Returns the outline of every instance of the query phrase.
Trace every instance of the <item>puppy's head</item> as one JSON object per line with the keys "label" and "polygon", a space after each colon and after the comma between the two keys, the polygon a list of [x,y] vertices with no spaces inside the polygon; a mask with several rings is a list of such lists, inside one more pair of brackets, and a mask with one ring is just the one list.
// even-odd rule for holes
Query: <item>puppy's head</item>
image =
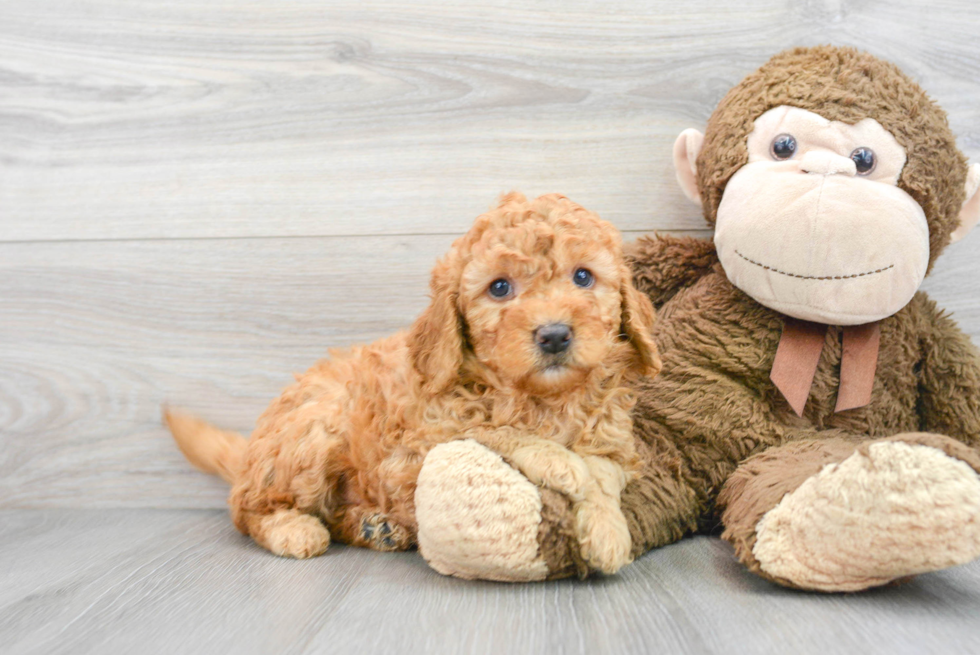
{"label": "puppy's head", "polygon": [[608,223],[560,195],[547,195],[530,202],[514,192],[504,197],[497,208],[479,217],[470,232],[455,242],[451,251],[434,269],[431,285],[432,303],[413,326],[410,338],[410,354],[428,392],[443,391],[459,377],[462,370],[535,395],[556,395],[585,382],[594,373],[603,378],[623,372],[654,375],[661,366],[650,332],[655,318],[651,304],[632,284],[630,271],[623,258],[619,233]]}

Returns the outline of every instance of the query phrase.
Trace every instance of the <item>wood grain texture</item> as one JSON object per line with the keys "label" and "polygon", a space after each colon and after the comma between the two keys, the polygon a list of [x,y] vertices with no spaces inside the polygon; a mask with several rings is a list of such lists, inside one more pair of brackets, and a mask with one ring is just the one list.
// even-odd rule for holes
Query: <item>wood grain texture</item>
{"label": "wood grain texture", "polygon": [[907,584],[856,595],[807,594],[779,588],[749,574],[737,564],[729,547],[716,538],[698,537],[649,553],[614,577],[518,585],[463,581],[438,575],[414,552],[391,554],[334,546],[324,556],[306,561],[279,559],[256,547],[234,530],[225,514],[217,511],[83,510],[7,511],[0,514],[0,640],[7,655],[110,653],[376,653],[749,653],[853,653],[926,654],[975,653],[980,649],[980,562],[918,578]]}
{"label": "wood grain texture", "polygon": [[211,419],[248,433],[255,418],[291,379],[333,348],[376,339],[408,325],[426,303],[428,270],[452,239],[445,237],[264,239],[10,244],[0,244],[0,295],[4,300],[4,317],[0,324],[0,372],[0,505],[75,503],[82,488],[87,503],[162,506],[184,503],[222,506],[225,491],[220,485],[194,499],[208,481],[190,473],[159,425],[160,404],[168,402],[200,412]]}
{"label": "wood grain texture", "polygon": [[347,1],[152,2],[148,0],[7,0],[0,12],[0,241],[181,237],[457,233],[498,193],[516,187],[531,193],[563,191],[627,229],[698,229],[704,225],[676,188],[669,161],[672,141],[684,127],[701,127],[722,95],[748,72],[785,47],[830,42],[860,46],[901,65],[946,107],[965,153],[980,159],[980,6],[973,0],[922,3],[917,0],[750,0],[740,3],[583,0],[527,4],[516,0],[419,2]]}
{"label": "wood grain texture", "polygon": [[[859,45],[900,64],[946,107],[965,153],[980,160],[980,7],[974,2],[879,2],[754,0],[736,5],[711,2],[451,2],[201,2],[9,0],[0,7],[0,507],[224,507],[225,486],[189,470],[159,425],[159,405],[167,401],[196,411],[225,426],[247,432],[270,398],[328,348],[371,340],[408,325],[425,303],[428,272],[436,258],[501,191],[517,187],[533,193],[561,190],[615,222],[632,237],[654,229],[681,229],[704,235],[702,218],[675,188],[669,146],[681,128],[701,126],[726,90],[773,53],[790,45],[829,42]],[[980,341],[980,236],[972,235],[942,257],[925,287]]]}

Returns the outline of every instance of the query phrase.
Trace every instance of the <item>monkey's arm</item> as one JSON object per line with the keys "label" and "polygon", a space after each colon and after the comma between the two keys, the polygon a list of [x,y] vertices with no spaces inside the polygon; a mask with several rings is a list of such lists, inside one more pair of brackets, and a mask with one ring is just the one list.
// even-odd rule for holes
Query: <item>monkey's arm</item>
{"label": "monkey's arm", "polygon": [[639,290],[650,298],[657,310],[679,291],[695,282],[711,270],[718,260],[712,240],[655,234],[642,237],[625,247],[625,253],[634,273],[634,282]]}
{"label": "monkey's arm", "polygon": [[980,352],[949,316],[936,308],[935,303],[920,292],[912,302],[919,304],[921,359],[920,364],[919,397],[920,429],[946,435],[972,446],[980,446]]}
{"label": "monkey's arm", "polygon": [[[640,392],[640,400],[634,412],[637,448],[644,465],[639,477],[627,486],[622,497],[623,511],[629,521],[634,543],[634,555],[674,542],[686,534],[715,526],[727,500],[715,508],[717,495],[742,461],[761,451],[791,443],[818,443],[857,444],[867,438],[839,429],[824,430],[786,425],[781,422],[764,396],[742,383],[744,379],[728,371],[709,370],[706,360],[699,375],[676,361]],[[805,478],[799,471],[787,469],[785,483],[795,489]]]}

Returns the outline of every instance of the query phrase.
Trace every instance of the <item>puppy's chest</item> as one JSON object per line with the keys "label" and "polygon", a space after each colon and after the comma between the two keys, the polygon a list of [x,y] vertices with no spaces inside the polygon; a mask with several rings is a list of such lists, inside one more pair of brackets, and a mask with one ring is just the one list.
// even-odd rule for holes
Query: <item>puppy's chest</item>
{"label": "puppy's chest", "polygon": [[524,396],[494,393],[492,389],[485,394],[473,394],[470,390],[445,396],[427,407],[421,407],[422,430],[431,434],[431,440],[438,442],[457,439],[471,430],[513,430],[524,435],[548,440],[566,447],[572,447],[583,439],[588,439],[591,433],[602,430],[610,422],[629,422],[628,403],[617,403],[604,394],[598,398],[565,398],[552,402],[538,400]]}
{"label": "puppy's chest", "polygon": [[582,421],[571,415],[554,412],[549,412],[542,414],[524,416],[505,424],[519,429],[527,434],[552,441],[566,447],[570,447],[575,442],[580,439],[584,431],[585,427]]}

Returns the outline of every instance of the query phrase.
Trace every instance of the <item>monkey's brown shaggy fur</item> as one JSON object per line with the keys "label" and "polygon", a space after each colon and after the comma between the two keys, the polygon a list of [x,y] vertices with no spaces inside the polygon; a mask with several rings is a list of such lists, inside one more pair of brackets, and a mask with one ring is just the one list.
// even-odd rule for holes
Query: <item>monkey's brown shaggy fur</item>
{"label": "monkey's brown shaggy fur", "polygon": [[[261,416],[250,440],[216,430],[197,420],[171,413],[167,418],[178,444],[192,462],[234,484],[229,501],[236,526],[272,552],[295,557],[314,556],[324,551],[331,539],[382,550],[405,549],[416,543],[414,493],[421,462],[434,444],[470,437],[496,450],[530,478],[574,497],[597,544],[613,549],[617,536],[608,516],[619,514],[621,553],[585,552],[583,556],[596,568],[618,567],[629,554],[629,536],[618,507],[619,492],[637,466],[629,411],[635,401],[626,384],[660,369],[651,335],[653,312],[650,302],[633,288],[618,233],[611,225],[559,195],[543,196],[532,202],[511,193],[495,209],[481,216],[432,272],[432,302],[411,329],[366,346],[334,352],[297,379]],[[535,341],[536,329],[559,322],[572,328],[569,350],[549,355]],[[502,300],[489,296],[490,283],[503,277],[514,292]],[[595,278],[586,289],[572,281],[576,270],[585,267]]]}

